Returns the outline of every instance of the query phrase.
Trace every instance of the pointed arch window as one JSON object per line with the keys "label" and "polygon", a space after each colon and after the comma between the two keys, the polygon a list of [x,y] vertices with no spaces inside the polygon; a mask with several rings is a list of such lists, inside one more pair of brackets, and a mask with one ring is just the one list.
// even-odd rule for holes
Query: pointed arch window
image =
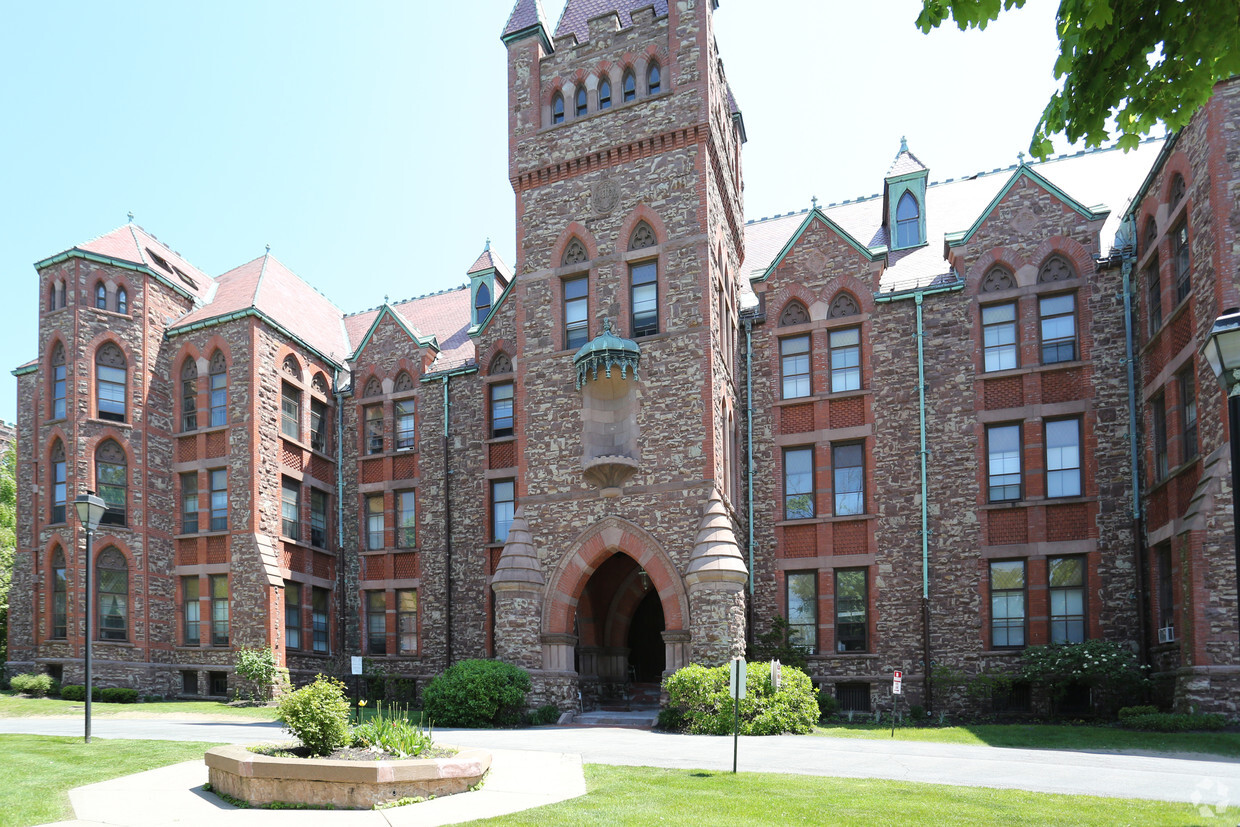
{"label": "pointed arch window", "polygon": [[611,92],[611,86],[610,82],[607,78],[603,78],[600,83],[599,88],[599,109],[604,110],[610,108],[612,103]]}
{"label": "pointed arch window", "polygon": [[898,203],[896,218],[896,248],[915,246],[921,243],[920,226],[920,209],[916,197],[910,192],[906,191],[901,197]]}
{"label": "pointed arch window", "polygon": [[209,368],[209,394],[210,416],[209,423],[211,427],[227,425],[227,405],[228,401],[227,386],[227,365],[223,353],[217,349],[212,355]]}
{"label": "pointed arch window", "polygon": [[1174,207],[1182,200],[1185,194],[1186,190],[1185,180],[1181,174],[1177,173],[1173,178],[1171,187],[1170,200],[1170,206]]}
{"label": "pointed arch window", "polygon": [[661,91],[661,70],[658,62],[652,62],[649,67],[647,73],[647,87],[649,95],[658,95]]}
{"label": "pointed arch window", "polygon": [[624,72],[622,79],[622,101],[627,103],[635,100],[636,94],[636,85],[634,72],[630,69]]}
{"label": "pointed arch window", "polygon": [[570,241],[566,247],[562,259],[562,266],[569,266],[582,263],[588,260],[588,253],[583,243],[578,239],[574,237]]}
{"label": "pointed arch window", "polygon": [[[630,264],[632,335],[638,337],[657,334],[659,330],[658,267],[657,258],[649,260]],[[638,224],[630,240],[629,249],[636,250],[656,245],[656,239],[651,227],[644,221]]]}
{"label": "pointed arch window", "polygon": [[54,444],[50,457],[51,467],[50,472],[52,493],[51,523],[64,523],[66,519],[67,491],[66,473],[67,467],[64,447],[58,438]]}
{"label": "pointed arch window", "polygon": [[50,637],[54,639],[67,639],[67,572],[65,556],[62,550],[58,545],[53,552],[51,565],[52,577],[52,616]]}
{"label": "pointed arch window", "polygon": [[586,91],[584,87],[577,89],[575,99],[575,117],[579,118],[585,116],[588,111],[588,100]]}
{"label": "pointed arch window", "polygon": [[98,619],[98,636],[101,641],[128,641],[129,594],[128,567],[126,559],[116,547],[109,546],[100,553],[96,565],[99,614]]}
{"label": "pointed arch window", "polygon": [[127,364],[124,354],[118,346],[112,343],[108,343],[99,348],[96,355],[97,373],[97,383],[96,392],[99,418],[111,421],[124,422],[126,418],[126,410],[127,396],[126,392]]}
{"label": "pointed arch window", "polygon": [[128,297],[126,289],[123,286],[117,289],[117,304],[116,309],[118,313],[124,314],[128,314]]}
{"label": "pointed arch window", "polygon": [[479,284],[475,296],[475,324],[481,324],[486,318],[490,311],[492,302],[490,290],[485,283]]}
{"label": "pointed arch window", "polygon": [[115,440],[108,439],[95,451],[97,492],[107,506],[106,510],[101,520],[101,525],[126,525],[127,491],[127,458],[123,450]]}
{"label": "pointed arch window", "polygon": [[107,304],[106,287],[102,282],[96,283],[95,292],[95,307],[98,309],[107,309]]}
{"label": "pointed arch window", "polygon": [[182,431],[186,432],[198,429],[197,412],[197,398],[198,392],[197,383],[198,375],[196,361],[193,357],[187,357],[181,372]]}
{"label": "pointed arch window", "polygon": [[1151,216],[1146,219],[1143,238],[1144,248],[1146,252],[1156,247],[1158,233],[1155,219]]}
{"label": "pointed arch window", "polygon": [[565,121],[564,100],[562,93],[558,92],[552,97],[551,106],[551,120],[552,124],[560,124]]}
{"label": "pointed arch window", "polygon": [[67,368],[64,347],[58,342],[52,354],[51,367],[51,387],[52,419],[62,419],[66,417],[66,388]]}

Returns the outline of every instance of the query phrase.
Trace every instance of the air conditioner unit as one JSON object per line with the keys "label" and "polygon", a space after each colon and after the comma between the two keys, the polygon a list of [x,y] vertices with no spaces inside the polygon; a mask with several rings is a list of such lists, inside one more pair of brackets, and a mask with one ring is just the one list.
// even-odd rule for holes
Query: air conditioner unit
{"label": "air conditioner unit", "polygon": [[1158,641],[1160,644],[1165,643],[1170,643],[1176,640],[1175,630],[1174,626],[1167,626],[1158,628]]}

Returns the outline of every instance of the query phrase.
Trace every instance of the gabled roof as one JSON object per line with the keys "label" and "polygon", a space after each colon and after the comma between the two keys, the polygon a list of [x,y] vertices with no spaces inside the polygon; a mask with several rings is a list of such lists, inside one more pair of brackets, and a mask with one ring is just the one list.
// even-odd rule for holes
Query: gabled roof
{"label": "gabled roof", "polygon": [[508,43],[535,34],[539,36],[547,52],[552,51],[552,45],[548,39],[546,17],[541,0],[516,0],[508,21],[501,35],[501,41]]}
{"label": "gabled roof", "polygon": [[908,149],[906,139],[902,138],[900,149],[887,172],[885,178],[889,179],[913,173],[927,171],[928,167],[914,154]]}
{"label": "gabled roof", "polygon": [[344,316],[344,325],[350,341],[355,343],[354,351],[359,350],[383,310],[388,309],[405,323],[407,329],[422,337],[432,337],[440,350],[428,372],[436,372],[453,369],[474,362],[474,345],[467,333],[472,316],[471,293],[468,285],[389,304]]}
{"label": "gabled roof", "polygon": [[409,321],[394,311],[391,305],[386,303],[379,307],[370,326],[350,356],[350,360],[356,360],[369,342],[375,331],[385,318],[389,318],[408,335],[413,343],[420,348],[429,347],[439,351],[438,344],[434,336],[427,336],[422,334],[413,327]]}
{"label": "gabled roof", "polygon": [[632,12],[654,5],[655,18],[665,17],[668,13],[668,0],[568,0],[555,30],[555,39],[570,34],[575,35],[578,43],[584,43],[589,40],[588,21],[613,11],[618,14],[621,29],[632,26]]}
{"label": "gabled roof", "polygon": [[273,256],[267,253],[222,275],[216,280],[218,287],[210,303],[198,308],[175,322],[168,330],[169,335],[244,315],[258,315],[308,346],[333,363],[342,366],[350,351],[342,322],[342,311]]}
{"label": "gabled roof", "polygon": [[[765,279],[784,258],[813,222],[819,222],[841,238],[870,262],[886,254],[885,244],[871,246],[864,244],[816,207],[794,215],[802,217],[794,230],[789,234],[790,225],[787,221],[791,214],[757,224],[746,225],[746,243],[747,257],[744,269],[750,279]],[[761,227],[757,232],[751,233],[750,227]]]}
{"label": "gabled roof", "polygon": [[486,247],[466,272],[467,276],[493,268],[506,281],[511,280],[512,271],[504,261],[495,252],[490,249],[490,243],[488,239]]}

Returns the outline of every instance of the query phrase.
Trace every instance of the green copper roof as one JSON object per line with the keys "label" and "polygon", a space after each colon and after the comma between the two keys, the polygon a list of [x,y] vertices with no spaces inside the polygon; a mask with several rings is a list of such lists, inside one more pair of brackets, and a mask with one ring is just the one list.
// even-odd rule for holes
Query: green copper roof
{"label": "green copper roof", "polygon": [[635,378],[640,360],[640,347],[635,341],[620,337],[612,332],[609,318],[605,318],[603,332],[580,348],[573,360],[577,370],[576,386],[579,390],[587,379],[597,380],[600,367],[604,372],[605,376],[610,378],[613,367],[619,367],[621,378],[625,378],[630,369]]}

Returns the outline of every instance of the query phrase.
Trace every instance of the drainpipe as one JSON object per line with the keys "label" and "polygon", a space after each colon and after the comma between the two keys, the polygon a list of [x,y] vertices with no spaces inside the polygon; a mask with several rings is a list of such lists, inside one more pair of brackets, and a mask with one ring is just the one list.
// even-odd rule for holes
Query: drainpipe
{"label": "drainpipe", "polygon": [[[1148,613],[1147,555],[1142,522],[1138,468],[1139,455],[1136,398],[1136,388],[1131,274],[1134,261],[1133,251],[1126,249],[1122,254],[1122,267],[1125,334],[1125,362],[1128,400],[1130,472],[1132,491],[1131,514],[1135,542],[1136,570],[1136,587],[1139,654],[1141,665],[1150,664],[1148,625]],[[1136,238],[1131,227],[1128,238]]]}
{"label": "drainpipe", "polygon": [[754,473],[752,423],[753,422],[752,387],[752,317],[745,320],[746,344],[746,409],[747,431],[747,492],[748,552],[748,579],[751,607],[755,589],[754,576],[754,510],[753,477]]}
{"label": "drainpipe", "polygon": [[344,537],[343,533],[344,511],[343,452],[344,428],[343,395],[340,390],[340,369],[335,367],[333,378],[333,394],[336,404],[336,431],[335,435],[336,477],[337,543],[338,557],[337,574],[341,611],[344,616],[344,622],[337,622],[338,638],[338,651],[343,653],[346,649],[347,634],[344,630],[351,616],[346,607],[346,581],[344,577]]}
{"label": "drainpipe", "polygon": [[450,439],[449,419],[450,415],[449,390],[449,380],[452,373],[445,373],[442,379],[443,398],[442,402],[444,423],[443,430],[443,481],[444,491],[443,498],[445,541],[446,614],[446,644],[447,666],[451,666],[453,661],[453,611],[452,544],[452,534],[449,455]]}

